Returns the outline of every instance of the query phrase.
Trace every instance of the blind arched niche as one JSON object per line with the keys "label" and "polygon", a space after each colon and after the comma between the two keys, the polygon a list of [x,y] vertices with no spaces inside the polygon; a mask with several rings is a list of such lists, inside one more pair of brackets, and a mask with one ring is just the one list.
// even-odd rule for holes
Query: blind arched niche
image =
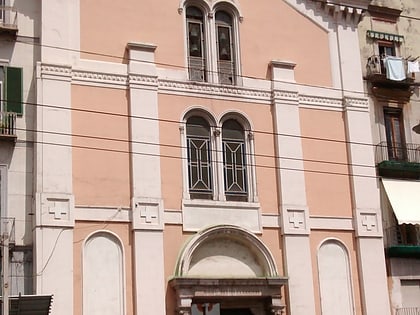
{"label": "blind arched niche", "polygon": [[114,235],[108,232],[98,232],[90,236],[85,242],[83,250],[83,273],[82,277],[83,287],[83,314],[88,315],[124,315],[124,275],[123,252],[122,246],[120,240]]}
{"label": "blind arched niche", "polygon": [[338,240],[328,240],[322,243],[318,251],[318,264],[319,282],[321,303],[322,315],[334,315],[338,314],[343,315],[353,315],[354,311],[349,258],[347,250]]}

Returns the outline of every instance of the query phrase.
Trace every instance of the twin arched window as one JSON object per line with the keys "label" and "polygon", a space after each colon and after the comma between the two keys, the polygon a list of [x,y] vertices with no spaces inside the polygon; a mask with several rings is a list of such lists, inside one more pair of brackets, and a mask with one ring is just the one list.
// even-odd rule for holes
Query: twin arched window
{"label": "twin arched window", "polygon": [[234,10],[222,9],[216,9],[214,17],[200,7],[195,5],[188,5],[186,9],[187,42],[188,46],[188,68],[190,80],[198,81],[217,82],[222,84],[233,85],[237,83],[237,72],[238,56],[237,51],[238,47],[235,27],[237,18]]}
{"label": "twin arched window", "polygon": [[[187,119],[186,126],[187,153],[188,167],[188,188],[191,199],[223,199],[229,201],[249,201],[248,178],[248,168],[247,143],[244,128],[240,122],[234,118],[230,118],[224,121],[221,127],[221,140],[220,137],[220,129],[210,126],[207,120],[200,116],[192,116]],[[217,197],[219,193],[223,194],[222,198]],[[217,179],[223,176],[223,181]]]}

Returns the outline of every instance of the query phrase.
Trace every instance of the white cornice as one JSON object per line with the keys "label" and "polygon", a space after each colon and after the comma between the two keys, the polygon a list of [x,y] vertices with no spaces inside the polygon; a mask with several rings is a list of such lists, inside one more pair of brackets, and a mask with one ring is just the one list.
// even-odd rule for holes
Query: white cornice
{"label": "white cornice", "polygon": [[180,81],[161,79],[159,82],[159,92],[170,94],[184,94],[190,96],[210,96],[213,98],[224,99],[228,98],[234,100],[269,104],[271,97],[271,90],[255,89],[237,86],[224,86],[215,84],[187,81]]}
{"label": "white cornice", "polygon": [[68,80],[75,84],[123,89],[133,88],[148,89],[153,89],[163,94],[178,95],[225,100],[271,105],[273,101],[281,103],[295,105],[300,107],[339,111],[348,110],[360,110],[364,111],[368,109],[368,102],[367,98],[359,97],[349,97],[339,98],[337,94],[333,94],[326,96],[324,92],[325,88],[319,88],[313,87],[310,91],[292,83],[293,91],[285,89],[281,90],[266,88],[260,88],[241,86],[230,86],[214,84],[210,83],[168,79],[149,75],[116,73],[77,69],[72,69],[72,67],[67,65],[49,64],[39,64],[38,71],[39,77],[60,80]]}
{"label": "white cornice", "polygon": [[117,85],[122,86],[120,85],[126,86],[127,84],[127,76],[125,75],[102,73],[95,72],[89,71],[75,70],[73,71],[72,72],[72,78],[74,81],[87,82],[92,82],[106,84]]}

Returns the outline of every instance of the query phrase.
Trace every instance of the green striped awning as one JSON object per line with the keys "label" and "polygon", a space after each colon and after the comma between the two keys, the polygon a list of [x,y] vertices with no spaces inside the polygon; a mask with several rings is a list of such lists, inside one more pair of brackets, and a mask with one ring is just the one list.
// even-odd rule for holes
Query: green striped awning
{"label": "green striped awning", "polygon": [[389,41],[396,42],[400,43],[404,41],[404,36],[399,35],[380,32],[369,30],[367,32],[367,37],[372,38],[370,39],[375,39]]}

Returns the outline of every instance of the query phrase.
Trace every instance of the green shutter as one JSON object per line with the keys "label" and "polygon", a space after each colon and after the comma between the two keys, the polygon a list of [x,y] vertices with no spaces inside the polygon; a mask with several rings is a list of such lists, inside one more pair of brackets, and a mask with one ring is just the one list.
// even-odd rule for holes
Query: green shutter
{"label": "green shutter", "polygon": [[24,114],[23,113],[22,98],[22,68],[12,67],[6,67],[6,80],[5,78],[6,86],[6,111],[10,112],[14,112],[20,115]]}

